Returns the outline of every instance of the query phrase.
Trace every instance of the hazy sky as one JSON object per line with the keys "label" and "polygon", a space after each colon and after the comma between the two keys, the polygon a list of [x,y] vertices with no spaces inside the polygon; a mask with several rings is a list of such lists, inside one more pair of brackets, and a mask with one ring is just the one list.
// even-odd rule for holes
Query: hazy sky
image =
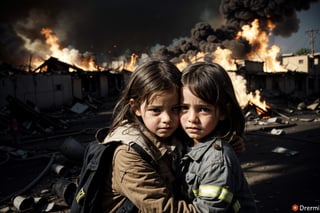
{"label": "hazy sky", "polygon": [[299,30],[297,33],[293,33],[290,37],[286,38],[277,36],[272,38],[270,38],[270,43],[276,44],[280,46],[281,48],[281,52],[286,53],[295,52],[297,49],[302,48],[311,48],[310,43],[310,38],[309,34],[306,33],[306,30],[318,30],[318,33],[315,33],[314,36],[315,41],[314,45],[315,49],[316,52],[320,52],[320,3],[319,1],[315,3],[312,3],[310,9],[306,11],[297,12],[298,17],[300,20],[300,24]]}
{"label": "hazy sky", "polygon": [[[87,51],[102,55],[119,56],[128,51],[141,52],[148,51],[157,44],[170,46],[182,37],[188,37],[206,50],[212,48],[212,43],[218,45],[225,40],[235,32],[230,29],[251,21],[255,18],[263,21],[267,17],[272,17],[274,21],[280,24],[277,30],[278,34],[290,36],[285,38],[277,36],[270,37],[270,44],[280,45],[282,52],[294,52],[301,47],[310,48],[310,37],[304,32],[308,29],[320,29],[320,1],[314,0],[206,0],[199,1],[193,0],[139,0],[135,1],[127,0],[95,0],[91,1],[83,0],[56,0],[52,1],[38,0],[11,0],[6,2],[6,6],[0,7],[0,62],[17,63],[26,63],[31,53],[25,49],[22,37],[27,39],[30,46],[40,48],[39,43],[44,43],[44,36],[39,33],[43,27],[49,27],[58,37],[62,47],[74,48],[83,53]],[[320,31],[315,36],[316,41],[315,46],[316,51],[320,51]],[[180,44],[179,49],[181,53],[181,48],[186,52],[191,52],[189,43]],[[213,31],[205,25],[196,25],[201,22],[207,22],[213,27]],[[212,34],[209,41],[203,34],[207,34]],[[219,12],[223,10],[223,15]]]}

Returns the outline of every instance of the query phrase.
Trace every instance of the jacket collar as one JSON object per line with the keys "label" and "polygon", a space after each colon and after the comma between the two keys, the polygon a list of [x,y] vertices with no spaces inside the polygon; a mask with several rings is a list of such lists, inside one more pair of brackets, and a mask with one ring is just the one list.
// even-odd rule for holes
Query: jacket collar
{"label": "jacket collar", "polygon": [[213,148],[213,144],[217,142],[218,143],[220,143],[219,145],[221,146],[221,140],[217,140],[216,138],[212,138],[210,139],[209,139],[200,143],[193,147],[191,147],[191,149],[186,155],[192,159],[192,160],[196,161],[200,159],[206,153],[209,148]]}
{"label": "jacket collar", "polygon": [[[131,125],[127,124],[126,125],[120,126],[113,131],[114,132],[109,133],[102,143],[104,144],[109,142],[112,141],[121,141],[121,143],[125,144],[136,143],[143,147],[147,153],[148,152],[154,159],[155,160],[159,160],[168,150],[167,145],[162,142],[161,142],[153,135],[148,131],[145,128],[140,131],[135,127]],[[141,131],[143,134],[142,136]]]}

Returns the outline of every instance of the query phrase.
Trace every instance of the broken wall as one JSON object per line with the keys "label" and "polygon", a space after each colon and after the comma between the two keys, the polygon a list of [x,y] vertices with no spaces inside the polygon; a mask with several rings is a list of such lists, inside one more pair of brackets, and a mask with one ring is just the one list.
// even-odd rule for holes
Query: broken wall
{"label": "broken wall", "polygon": [[58,75],[50,74],[31,74],[19,74],[12,77],[1,79],[1,83],[0,88],[1,92],[0,94],[1,106],[5,106],[7,103],[5,99],[9,95],[19,99],[20,100],[25,103],[30,102],[34,104],[40,109],[56,108],[64,104],[72,104],[72,97],[71,76],[67,75],[57,74]]}
{"label": "broken wall", "polygon": [[266,80],[266,90],[271,91],[277,91],[285,95],[304,96],[308,94],[306,83],[306,74],[298,73],[275,73],[267,75]]}
{"label": "broken wall", "polygon": [[108,87],[109,87],[107,75],[105,74],[101,74],[99,79],[100,83],[100,96],[103,97],[107,97],[108,95],[109,90]]}

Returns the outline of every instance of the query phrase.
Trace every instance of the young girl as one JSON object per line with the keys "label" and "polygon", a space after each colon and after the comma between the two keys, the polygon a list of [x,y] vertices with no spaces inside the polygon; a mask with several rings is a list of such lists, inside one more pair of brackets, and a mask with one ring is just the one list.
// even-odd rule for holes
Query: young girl
{"label": "young girl", "polygon": [[[122,144],[117,147],[113,157],[112,168],[106,168],[112,170],[106,182],[104,191],[102,209],[106,212],[115,212],[120,208],[127,198],[138,208],[140,212],[196,212],[195,207],[191,204],[184,200],[179,200],[176,192],[179,188],[176,182],[175,174],[173,170],[181,158],[177,157],[175,147],[181,145],[172,136],[180,124],[179,119],[181,79],[181,73],[173,63],[166,61],[152,60],[141,65],[132,73],[129,81],[120,99],[116,105],[114,111],[114,118],[108,135],[103,142],[106,143],[113,141],[121,141]],[[136,152],[129,145],[134,142],[138,144],[144,148],[154,160],[157,164],[159,168],[155,168],[148,162],[147,162]]]}
{"label": "young girl", "polygon": [[244,117],[235,95],[231,80],[227,72],[220,66],[214,63],[199,62],[188,66],[182,73],[182,94],[180,122],[183,129],[191,139],[190,144],[189,151],[182,160],[182,169],[188,195],[198,212],[258,212],[255,203],[237,157],[234,151],[228,142],[234,134],[243,136],[245,123]]}
{"label": "young girl", "polygon": [[[175,144],[172,135],[179,126],[179,96],[181,85],[181,72],[177,69],[175,65],[167,61],[161,61],[153,60],[145,63],[141,65],[132,73],[128,84],[114,110],[114,119],[110,129],[109,135],[105,138],[104,143],[117,140],[123,143],[116,148],[113,158],[112,172],[106,181],[102,207],[104,212],[116,212],[127,198],[142,212],[196,212],[195,207],[183,200],[179,200],[174,196],[175,186],[175,177],[172,169],[173,167],[172,163],[174,159],[173,151]],[[158,163],[158,169],[153,167],[149,162],[144,161],[142,157],[129,146],[132,142],[137,143],[145,149],[149,155]]]}

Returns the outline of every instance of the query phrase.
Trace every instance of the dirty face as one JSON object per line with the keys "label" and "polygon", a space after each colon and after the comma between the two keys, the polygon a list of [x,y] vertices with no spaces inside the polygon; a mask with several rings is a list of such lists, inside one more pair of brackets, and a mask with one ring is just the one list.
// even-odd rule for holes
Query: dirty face
{"label": "dirty face", "polygon": [[180,122],[182,127],[189,137],[193,139],[195,144],[199,143],[200,140],[208,135],[215,130],[220,120],[224,120],[224,116],[220,112],[219,108],[214,105],[208,103],[204,101],[198,97],[193,94],[188,87],[183,87],[182,92],[181,109],[180,118]]}
{"label": "dirty face", "polygon": [[155,93],[151,96],[149,101],[145,101],[135,110],[135,114],[141,118],[145,125],[147,129],[156,135],[161,138],[166,138],[172,135],[174,131],[178,128],[179,124],[179,100],[178,91],[174,90],[175,91],[164,91]]}

